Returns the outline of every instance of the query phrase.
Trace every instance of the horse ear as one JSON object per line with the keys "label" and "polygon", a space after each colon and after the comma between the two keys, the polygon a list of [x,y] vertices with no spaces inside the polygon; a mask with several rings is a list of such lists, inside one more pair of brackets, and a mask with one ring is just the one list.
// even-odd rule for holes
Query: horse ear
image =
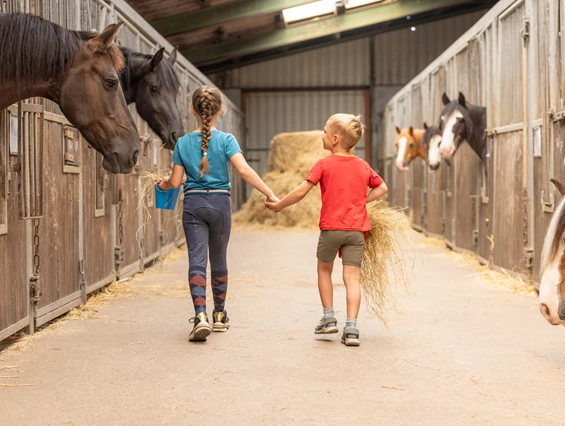
{"label": "horse ear", "polygon": [[400,134],[401,133],[401,129],[397,126],[396,125],[396,130],[397,134]]}
{"label": "horse ear", "polygon": [[459,96],[458,101],[461,106],[466,107],[466,100],[464,95],[460,92],[459,91]]}
{"label": "horse ear", "polygon": [[172,51],[168,59],[168,61],[172,66],[176,62],[177,56],[177,48],[175,47]]}
{"label": "horse ear", "polygon": [[565,185],[562,183],[554,179],[550,179],[550,182],[553,183],[562,196],[565,195]]}
{"label": "horse ear", "polygon": [[426,122],[424,122],[423,125],[424,130],[427,130],[428,128],[428,126]]}
{"label": "horse ear", "polygon": [[413,130],[414,130],[412,126],[411,125],[409,129],[409,133],[412,137],[413,135]]}
{"label": "horse ear", "polygon": [[112,24],[107,27],[97,36],[92,40],[96,45],[96,49],[100,52],[106,52],[111,45],[115,40],[116,37],[124,22],[121,21],[116,24]]}
{"label": "horse ear", "polygon": [[447,105],[450,101],[450,100],[446,94],[445,91],[442,96],[442,101],[444,105]]}
{"label": "horse ear", "polygon": [[156,69],[163,59],[163,56],[165,48],[160,48],[155,54],[151,60],[151,65],[150,63],[151,70],[152,70]]}

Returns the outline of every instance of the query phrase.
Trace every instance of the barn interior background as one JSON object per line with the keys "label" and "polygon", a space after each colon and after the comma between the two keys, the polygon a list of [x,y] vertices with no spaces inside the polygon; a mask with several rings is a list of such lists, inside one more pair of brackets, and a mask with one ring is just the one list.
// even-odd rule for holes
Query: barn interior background
{"label": "barn interior background", "polygon": [[[286,28],[279,19],[281,9],[303,2],[283,0],[261,10],[257,0],[208,1],[204,6],[198,0],[1,0],[1,12],[30,12],[74,30],[100,30],[122,18],[126,23],[116,42],[140,52],[153,53],[164,46],[168,55],[176,45],[181,53],[175,67],[183,86],[178,100],[185,131],[193,126],[189,103],[191,90],[203,84],[217,84],[229,100],[227,114],[220,122],[220,129],[236,134],[250,162],[260,174],[265,173],[271,138],[281,132],[320,129],[329,115],[340,110],[364,115],[370,130],[357,152],[381,172],[390,188],[389,202],[406,208],[415,229],[444,238],[452,248],[473,253],[484,263],[536,280],[546,224],[557,200],[548,178],[563,177],[563,105],[565,45],[560,38],[565,12],[560,0],[428,1],[399,0],[397,13],[381,14],[378,9],[394,1],[315,22]],[[139,129],[142,149],[138,166],[130,175],[110,176],[101,167],[101,157],[87,145],[54,104],[43,99],[31,99],[0,112],[0,340],[24,328],[30,331],[86,301],[86,296],[116,279],[134,274],[185,240],[178,223],[178,212],[168,213],[155,209],[152,197],[142,200],[140,173],[171,168],[171,154],[130,107]],[[489,156],[486,174],[474,152],[463,145],[450,165],[444,162],[436,172],[428,171],[424,163],[416,160],[408,173],[394,168],[394,127],[438,123],[443,91],[453,98],[461,90],[470,102],[487,107]],[[30,188],[43,186],[43,210],[39,222],[19,213],[19,201],[30,197]],[[42,182],[17,174],[22,161],[37,161],[45,166]],[[240,180],[234,178],[234,209],[239,208],[250,193]],[[24,147],[37,146],[37,159]],[[141,200],[148,210],[138,209]],[[37,268],[40,280],[32,279]]]}

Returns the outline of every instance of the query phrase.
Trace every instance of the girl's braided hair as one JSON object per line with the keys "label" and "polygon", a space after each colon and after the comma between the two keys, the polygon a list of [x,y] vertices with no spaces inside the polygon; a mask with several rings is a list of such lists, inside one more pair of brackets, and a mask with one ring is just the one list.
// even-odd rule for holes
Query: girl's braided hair
{"label": "girl's braided hair", "polygon": [[209,173],[209,164],[207,154],[209,143],[211,136],[211,123],[213,118],[222,108],[222,97],[220,91],[214,87],[206,86],[202,86],[194,91],[192,98],[192,105],[197,114],[199,115],[202,121],[202,150],[203,156],[200,165],[200,176],[203,177],[204,175]]}

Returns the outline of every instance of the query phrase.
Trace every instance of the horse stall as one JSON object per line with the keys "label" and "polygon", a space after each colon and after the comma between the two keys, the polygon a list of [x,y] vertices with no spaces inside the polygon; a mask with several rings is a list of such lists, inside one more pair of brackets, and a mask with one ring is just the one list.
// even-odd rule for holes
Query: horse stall
{"label": "horse stall", "polygon": [[[87,295],[120,278],[124,278],[142,270],[156,259],[185,242],[181,224],[182,202],[178,202],[176,212],[155,209],[155,198],[152,190],[144,191],[141,178],[146,172],[171,171],[172,151],[163,147],[161,139],[139,115],[133,103],[129,108],[139,133],[140,149],[137,163],[131,173],[126,175],[112,175],[102,168],[103,156],[90,146],[79,132],[61,112],[57,104],[42,98],[32,98],[0,111],[0,319],[0,341],[24,328],[29,332],[86,301]],[[116,44],[151,56],[164,46],[169,55],[173,48],[123,0],[110,1],[90,0],[29,0],[1,2],[1,12],[24,12],[38,15],[72,30],[100,30],[122,19],[124,24],[116,40]],[[194,128],[195,121],[189,109],[191,93],[196,87],[212,83],[180,54],[174,65],[180,86],[176,101],[185,132]],[[224,96],[227,108],[217,127],[234,134],[245,149],[245,121],[242,112]],[[240,178],[232,176],[234,211],[243,203],[244,187]]]}
{"label": "horse stall", "polygon": [[[410,198],[414,228],[423,227],[427,235],[441,234],[451,249],[475,254],[480,262],[535,281],[539,272],[540,255],[547,225],[559,196],[549,182],[550,177],[565,180],[563,142],[565,138],[565,102],[565,44],[560,36],[565,29],[565,9],[560,1],[502,0],[451,46],[390,100],[385,112],[385,121],[389,135],[386,152],[395,152],[388,125],[421,126],[420,117],[432,123],[438,123],[444,107],[440,100],[444,91],[451,100],[457,100],[459,92],[463,93],[467,104],[486,108],[486,127],[482,133],[482,146],[461,143],[450,162],[443,160],[438,171],[427,170],[425,174],[423,211],[419,199]],[[392,205],[403,206],[398,195],[404,193],[403,172],[394,169],[388,177]],[[412,164],[412,176],[420,176],[419,165]],[[406,102],[411,103],[411,112],[405,109]],[[420,114],[418,103],[425,106]],[[423,218],[417,217],[420,209]]]}

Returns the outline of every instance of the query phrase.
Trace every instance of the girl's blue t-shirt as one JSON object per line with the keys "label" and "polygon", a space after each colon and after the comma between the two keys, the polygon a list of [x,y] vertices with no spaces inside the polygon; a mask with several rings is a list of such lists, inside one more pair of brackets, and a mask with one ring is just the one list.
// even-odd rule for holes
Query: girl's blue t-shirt
{"label": "girl's blue t-shirt", "polygon": [[212,132],[207,153],[209,164],[209,174],[205,174],[200,178],[200,164],[203,156],[202,149],[202,132],[196,132],[189,133],[179,139],[176,144],[172,160],[176,164],[182,166],[185,170],[187,177],[185,181],[184,190],[210,190],[223,189],[227,190],[231,189],[230,178],[228,164],[233,155],[242,152],[236,138],[231,134],[215,129]]}

